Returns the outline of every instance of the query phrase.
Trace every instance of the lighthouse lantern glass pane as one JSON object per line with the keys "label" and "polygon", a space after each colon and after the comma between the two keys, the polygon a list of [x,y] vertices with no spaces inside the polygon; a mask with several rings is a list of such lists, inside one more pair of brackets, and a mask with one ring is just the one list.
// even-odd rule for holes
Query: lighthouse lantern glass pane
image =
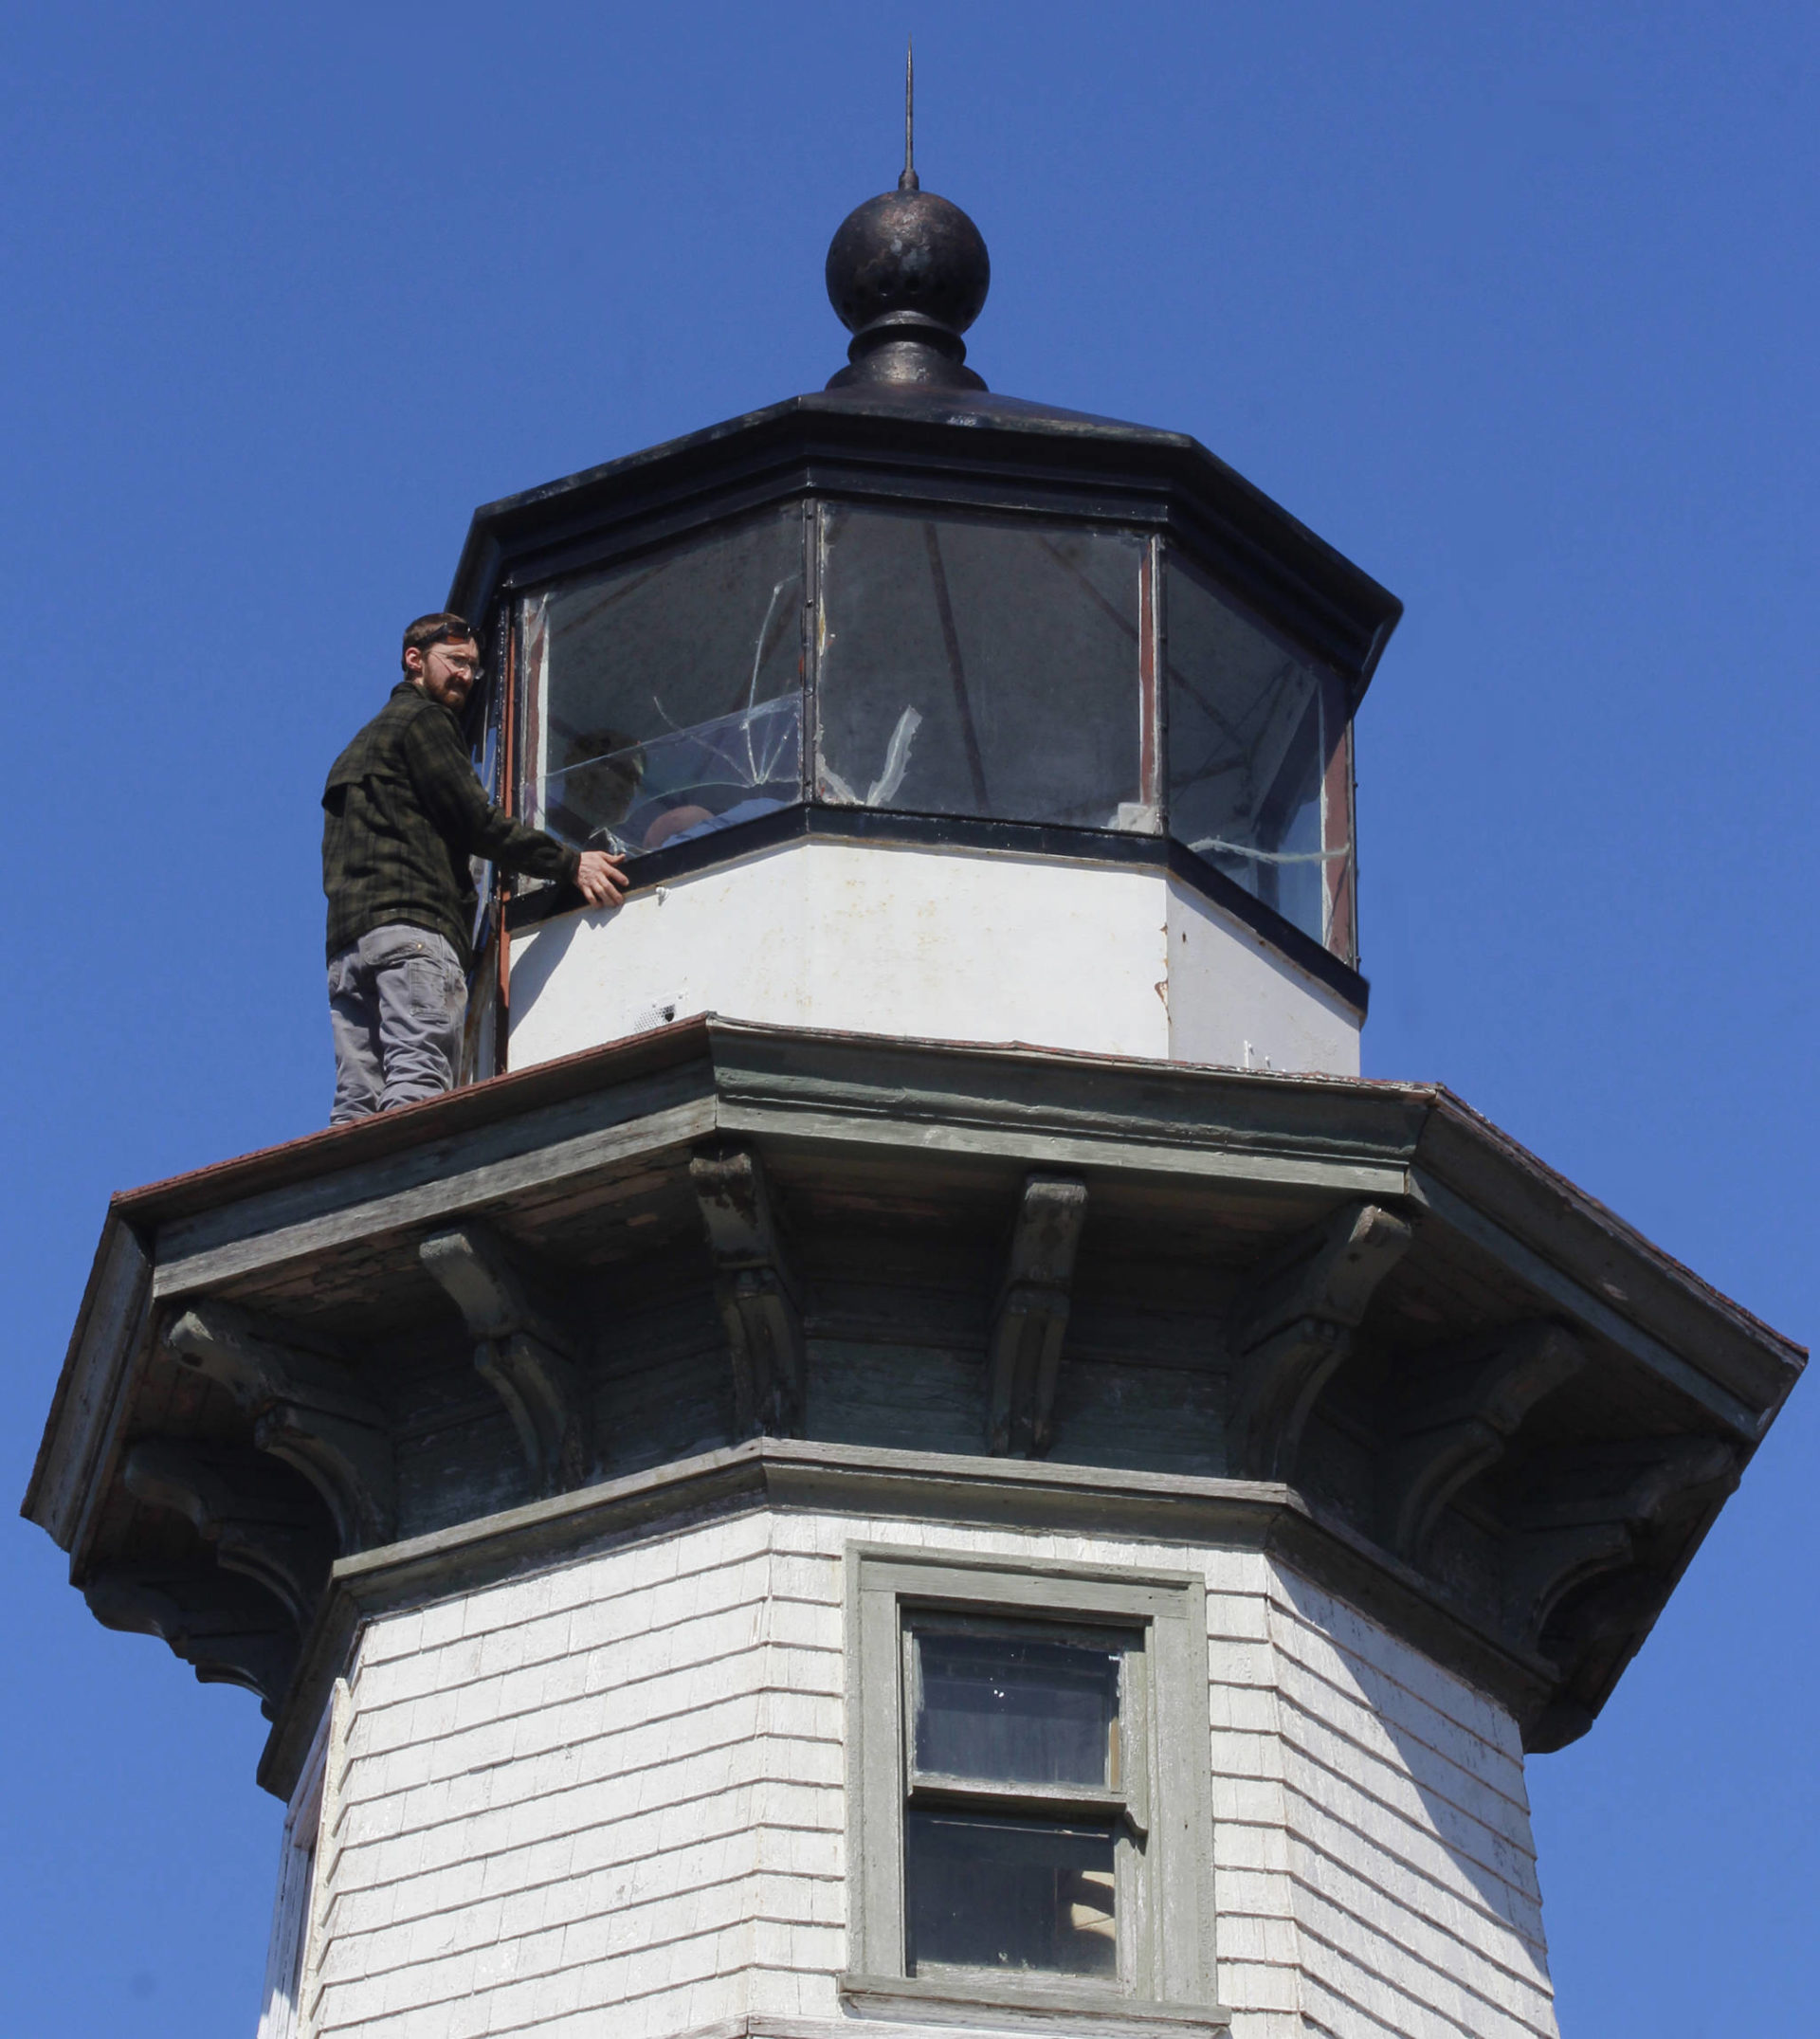
{"label": "lighthouse lantern glass pane", "polygon": [[520,807],[526,819],[577,847],[607,848],[634,856],[792,805],[801,799],[803,519],[794,506],[654,555],[566,581],[527,599],[521,616],[526,763]]}
{"label": "lighthouse lantern glass pane", "polygon": [[1353,851],[1350,843],[1329,843],[1323,826],[1322,787],[1328,749],[1341,735],[1323,704],[1333,696],[1319,667],[1241,612],[1172,555],[1166,572],[1167,706],[1170,833],[1319,942],[1328,940],[1329,903]]}
{"label": "lighthouse lantern glass pane", "polygon": [[829,504],[823,510],[823,642],[818,692],[818,796],[830,803],[1104,829],[1152,829],[1156,824],[1143,803],[1139,681],[1139,539],[1068,525],[925,515]]}

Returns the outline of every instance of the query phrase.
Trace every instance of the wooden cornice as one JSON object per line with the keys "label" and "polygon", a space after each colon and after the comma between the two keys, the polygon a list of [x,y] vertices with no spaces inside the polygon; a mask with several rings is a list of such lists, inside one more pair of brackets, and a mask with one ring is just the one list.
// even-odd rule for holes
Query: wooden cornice
{"label": "wooden cornice", "polygon": [[[940,1330],[909,1334],[887,1300],[869,1351],[937,1345],[953,1451],[1129,1459],[1134,1477],[1190,1452],[1211,1470],[1328,1495],[1330,1528],[1373,1555],[1360,1579],[1398,1578],[1521,1662],[1554,1666],[1523,1714],[1537,1747],[1567,1739],[1596,1714],[1798,1376],[1806,1357],[1439,1088],[755,1026],[706,1016],[115,1198],[24,1503],[121,1623],[189,1637],[248,1634],[245,1576],[264,1575],[302,1613],[280,1518],[246,1502],[245,1468],[282,1457],[315,1487],[342,1558],[525,1499],[593,1493],[626,1463],[698,1456],[705,1436],[816,1439],[815,1340],[845,1338],[817,1308],[818,1209],[925,1254],[923,1285]],[[468,1486],[442,1467],[425,1501],[405,1498],[415,1416],[409,1396],[428,1367],[474,1435],[500,1425]],[[1108,1329],[1105,1255],[1156,1263],[1189,1352],[1153,1350],[1140,1298]],[[1109,1338],[1130,1383],[1150,1368],[1163,1399],[1101,1436],[1083,1431]],[[671,1330],[644,1337],[638,1387],[621,1352],[644,1268],[669,1268]],[[202,1541],[178,1575],[171,1566],[166,1518],[186,1518]],[[685,1381],[706,1413],[672,1437],[660,1419]],[[282,1652],[249,1643],[248,1680],[270,1679]],[[208,1605],[208,1565],[244,1574]],[[1615,1462],[1629,1467],[1614,1502],[1598,1485]],[[863,1396],[839,1422],[872,1421]]]}

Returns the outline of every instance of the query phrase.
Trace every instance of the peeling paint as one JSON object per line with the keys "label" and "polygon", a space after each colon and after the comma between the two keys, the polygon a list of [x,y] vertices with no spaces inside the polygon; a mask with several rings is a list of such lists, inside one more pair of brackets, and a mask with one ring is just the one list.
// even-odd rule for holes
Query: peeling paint
{"label": "peeling paint", "polygon": [[1095,865],[992,851],[828,841],[786,844],[630,896],[620,909],[567,915],[519,937],[513,945],[512,1066],[522,1068],[700,1011],[775,1024],[974,1042],[1012,1043],[1282,1071],[1356,1075],[1359,1015],[1243,926],[1153,868]]}

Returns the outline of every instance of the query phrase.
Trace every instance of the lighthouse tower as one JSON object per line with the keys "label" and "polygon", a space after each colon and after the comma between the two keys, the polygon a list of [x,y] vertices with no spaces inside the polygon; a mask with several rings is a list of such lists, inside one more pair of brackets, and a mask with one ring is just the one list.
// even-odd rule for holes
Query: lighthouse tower
{"label": "lighthouse tower", "polygon": [[484,624],[490,684],[473,702],[476,766],[517,811],[576,843],[625,851],[634,889],[611,913],[554,885],[489,888],[461,1090],[114,1199],[27,1500],[102,1623],[159,1636],[203,1679],[249,1687],[271,1723],[258,1781],[289,1806],[260,2039],[908,2039],[1011,2030],[1094,2039],[1544,2039],[1556,2033],[1523,1766],[1590,1728],[1797,1377],[1804,1356],[1439,1087],[1361,1080],[1352,726],[1400,609],[1387,592],[1190,438],[997,395],[965,361],[989,267],[974,223],[907,173],[836,232],[827,283],[852,344],[828,388],[480,510],[449,601]]}

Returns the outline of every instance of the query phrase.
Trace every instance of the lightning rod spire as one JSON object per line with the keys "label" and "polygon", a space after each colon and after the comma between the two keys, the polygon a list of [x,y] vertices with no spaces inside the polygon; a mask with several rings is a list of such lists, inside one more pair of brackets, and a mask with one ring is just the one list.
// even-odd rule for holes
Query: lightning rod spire
{"label": "lightning rod spire", "polygon": [[903,192],[919,191],[919,180],[914,166],[914,60],[913,38],[906,38],[905,124],[905,157],[904,168],[899,181],[899,190]]}

